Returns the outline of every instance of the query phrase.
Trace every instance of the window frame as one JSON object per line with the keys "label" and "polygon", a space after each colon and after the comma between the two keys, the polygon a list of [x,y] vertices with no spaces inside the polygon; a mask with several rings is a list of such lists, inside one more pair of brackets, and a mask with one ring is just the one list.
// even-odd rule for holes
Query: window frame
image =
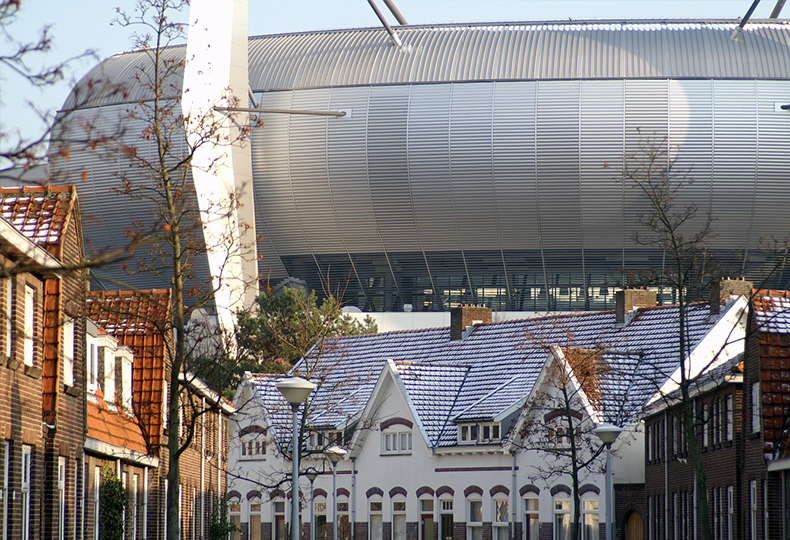
{"label": "window frame", "polygon": [[[470,495],[466,500],[466,512],[467,518],[466,523],[467,531],[466,540],[481,540],[483,533],[483,524],[484,520],[483,509],[483,501],[481,496],[477,495]],[[479,507],[479,520],[472,519],[476,512],[472,509]]]}
{"label": "window frame", "polygon": [[[572,502],[568,494],[564,493],[559,493],[553,497],[552,507],[553,540],[569,540],[570,537]],[[557,503],[562,503],[565,508],[559,508]],[[564,522],[560,527],[560,518]]]}
{"label": "window frame", "polygon": [[31,532],[30,528],[31,522],[32,497],[31,493],[32,487],[32,483],[33,447],[23,443],[21,457],[21,491],[22,499],[21,503],[22,517],[21,515],[22,540],[27,540],[31,538]]}
{"label": "window frame", "polygon": [[[580,498],[581,509],[580,516],[581,520],[582,536],[582,540],[600,540],[600,514],[601,508],[599,494],[591,493],[587,493]],[[588,530],[587,517],[590,517],[594,523],[592,529]],[[587,503],[595,503],[595,508],[588,508]]]}
{"label": "window frame", "polygon": [[[437,540],[436,537],[435,530],[437,510],[437,505],[433,496],[423,496],[418,499],[418,508],[420,517],[418,531],[418,540]],[[430,521],[430,528],[431,538],[426,538],[425,533],[426,515]],[[426,511],[424,503],[430,503],[430,509]]]}
{"label": "window frame", "polygon": [[[510,512],[511,512],[510,503],[510,497],[503,493],[498,493],[491,498],[492,520],[492,540],[509,540]],[[498,520],[500,516],[500,504],[504,503],[505,512],[505,521]]]}
{"label": "window frame", "polygon": [[[407,539],[407,503],[406,498],[401,495],[396,495],[392,500],[391,506],[392,516],[392,529],[391,540],[403,540]],[[399,538],[400,528],[399,522],[402,520],[402,538]],[[399,508],[401,504],[403,508]]]}
{"label": "window frame", "polygon": [[733,441],[734,437],[734,428],[735,424],[734,413],[734,397],[732,394],[728,394],[725,399],[726,430],[725,440],[729,442]]}
{"label": "window frame", "polygon": [[381,431],[381,446],[380,451],[381,455],[410,455],[413,450],[413,440],[412,429],[406,426],[400,424],[396,424]]}
{"label": "window frame", "polygon": [[[540,508],[540,499],[538,495],[533,492],[522,497],[522,536],[523,540],[539,540],[540,528],[540,516],[539,512]],[[533,523],[536,527],[535,536],[533,537],[530,531]],[[534,508],[531,508],[531,503],[534,502]]]}
{"label": "window frame", "polygon": [[[378,496],[368,498],[368,532],[369,540],[383,540],[383,535],[384,503],[382,498]],[[374,517],[377,518],[378,523],[374,525]],[[379,508],[374,510],[373,506],[375,503]],[[380,534],[374,536],[374,531],[376,531]]]}
{"label": "window frame", "polygon": [[454,533],[454,498],[450,495],[443,495],[438,498],[437,510],[438,514],[438,540],[443,540],[447,537],[446,532],[444,529],[444,516],[450,516],[450,526],[449,537],[452,538]]}
{"label": "window frame", "polygon": [[29,283],[26,283],[24,288],[23,339],[23,362],[26,367],[35,367],[35,358],[36,348],[35,344],[37,328],[36,319],[37,292],[35,287]]}
{"label": "window frame", "polygon": [[75,383],[74,376],[75,344],[75,322],[73,318],[64,314],[63,326],[62,330],[63,334],[63,382],[66,387],[73,387]]}
{"label": "window frame", "polygon": [[761,431],[762,427],[762,417],[760,393],[760,381],[752,383],[751,388],[751,433],[757,433]]}

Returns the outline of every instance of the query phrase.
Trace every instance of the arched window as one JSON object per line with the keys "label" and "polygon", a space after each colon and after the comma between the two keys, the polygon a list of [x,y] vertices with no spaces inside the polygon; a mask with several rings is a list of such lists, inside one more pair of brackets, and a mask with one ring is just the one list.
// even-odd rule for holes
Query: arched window
{"label": "arched window", "polygon": [[411,422],[406,423],[407,422],[388,423],[383,422],[381,424],[381,454],[411,454],[411,444],[412,440],[411,433]]}
{"label": "arched window", "polygon": [[483,506],[482,497],[476,493],[470,495],[467,500],[467,540],[482,540]]}
{"label": "arched window", "polygon": [[538,540],[540,524],[539,517],[539,501],[538,494],[533,492],[525,492],[523,500],[523,510],[524,514],[523,521],[523,532],[524,540]]}
{"label": "arched window", "polygon": [[508,540],[509,536],[509,498],[507,493],[499,492],[493,496],[492,502],[493,524],[493,540]]}
{"label": "arched window", "polygon": [[231,533],[230,540],[240,540],[241,538],[240,534],[241,518],[241,501],[239,496],[231,496],[228,502],[228,506],[231,524],[234,525],[234,531]]}
{"label": "arched window", "polygon": [[440,515],[439,528],[439,540],[453,540],[454,520],[454,505],[453,494],[450,492],[446,492],[439,495],[439,511]]}
{"label": "arched window", "polygon": [[582,512],[582,516],[583,540],[599,540],[599,501],[597,493],[589,492],[583,496],[581,500]]}
{"label": "arched window", "polygon": [[266,449],[267,444],[266,437],[267,430],[260,426],[250,426],[239,430],[240,459],[245,460],[260,460],[265,459]]}
{"label": "arched window", "polygon": [[381,496],[375,495],[368,500],[369,508],[369,540],[383,540],[383,502]]}
{"label": "arched window", "polygon": [[339,494],[337,501],[338,537],[341,540],[351,540],[351,530],[349,514],[349,498],[347,493],[345,494]]}
{"label": "arched window", "polygon": [[419,540],[435,540],[434,527],[435,520],[434,515],[434,499],[432,494],[425,494],[419,498],[420,519]]}
{"label": "arched window", "polygon": [[249,512],[249,524],[250,530],[249,534],[251,539],[257,539],[261,538],[261,509],[262,511],[261,499],[259,495],[250,498],[248,494]]}
{"label": "arched window", "polygon": [[326,495],[320,494],[315,494],[313,501],[315,513],[315,523],[314,525],[316,530],[315,539],[318,540],[327,540],[327,533],[328,529],[327,524],[327,504]]}
{"label": "arched window", "polygon": [[554,497],[554,540],[570,540],[571,522],[571,502],[568,493],[564,492],[558,492]]}
{"label": "arched window", "polygon": [[406,501],[405,497],[397,493],[393,498],[392,503],[392,540],[406,540]]}

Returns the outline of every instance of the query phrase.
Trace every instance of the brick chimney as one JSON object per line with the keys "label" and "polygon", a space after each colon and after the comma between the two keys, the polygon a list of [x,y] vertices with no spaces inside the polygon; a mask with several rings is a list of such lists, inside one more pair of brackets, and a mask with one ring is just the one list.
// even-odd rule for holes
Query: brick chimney
{"label": "brick chimney", "polygon": [[459,340],[463,339],[465,330],[472,325],[480,323],[490,323],[492,320],[492,309],[483,306],[471,305],[461,305],[463,306],[451,309],[451,315],[450,336],[451,340]]}
{"label": "brick chimney", "polygon": [[625,289],[616,292],[616,323],[621,325],[626,323],[626,315],[630,312],[641,307],[653,307],[657,305],[657,292],[644,289]]}
{"label": "brick chimney", "polygon": [[723,278],[713,282],[710,289],[710,309],[711,315],[718,315],[721,310],[721,306],[725,305],[730,296],[748,296],[752,293],[753,283],[742,278],[735,279],[727,278]]}

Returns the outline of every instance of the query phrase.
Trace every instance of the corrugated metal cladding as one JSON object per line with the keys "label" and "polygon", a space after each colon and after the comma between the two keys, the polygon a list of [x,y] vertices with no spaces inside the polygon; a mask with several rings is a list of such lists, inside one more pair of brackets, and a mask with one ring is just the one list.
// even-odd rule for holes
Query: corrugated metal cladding
{"label": "corrugated metal cladding", "polygon": [[[256,91],[365,85],[382,85],[501,80],[699,78],[784,79],[790,72],[790,24],[783,21],[756,21],[749,21],[739,43],[729,37],[738,21],[713,21],[520,23],[414,26],[396,29],[405,47],[395,48],[382,28],[340,30],[253,37],[249,38],[249,75],[251,88]],[[137,83],[135,77],[150,60],[144,52],[131,52],[110,57],[87,74],[78,86],[82,95],[74,94],[64,108],[134,101],[148,97],[148,90]],[[167,48],[166,60],[184,59],[185,46]],[[170,83],[180,87],[179,76],[174,76]]]}
{"label": "corrugated metal cladding", "polygon": [[[750,23],[740,44],[728,39],[734,23],[579,24],[553,24],[400,28],[406,51],[394,49],[381,30],[355,30],[250,38],[251,83],[263,108],[349,110],[345,118],[261,114],[265,126],[252,130],[254,200],[257,232],[263,235],[261,272],[274,278],[298,277],[320,292],[324,283],[344,289],[346,301],[368,309],[440,310],[460,301],[510,310],[610,308],[616,284],[627,274],[664,264],[662,254],[633,242],[646,206],[638,193],[615,181],[625,155],[638,160],[642,144],[667,140],[679,168],[695,179],[677,204],[694,203],[716,218],[710,248],[719,254],[729,275],[761,275],[760,242],[790,234],[790,115],[775,105],[790,102],[790,24]],[[92,181],[79,187],[87,235],[93,245],[113,245],[127,220],[141,219],[148,210],[125,207],[106,193],[123,167],[121,158],[72,151],[72,160],[64,165],[75,176],[87,166]],[[79,119],[95,114],[110,127],[127,106],[119,104],[78,112]],[[107,71],[129,72],[134,55],[124,55],[103,64]],[[775,274],[771,285],[788,288],[788,274]],[[739,258],[746,253],[757,266],[745,267]],[[142,127],[134,126],[123,135],[132,138]]]}

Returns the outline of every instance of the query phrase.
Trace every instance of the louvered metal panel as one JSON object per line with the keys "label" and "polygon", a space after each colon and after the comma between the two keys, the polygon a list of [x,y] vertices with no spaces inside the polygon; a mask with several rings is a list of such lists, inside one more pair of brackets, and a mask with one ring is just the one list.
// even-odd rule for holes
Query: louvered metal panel
{"label": "louvered metal panel", "polygon": [[[626,273],[663,264],[662,254],[634,243],[632,238],[647,207],[642,197],[616,180],[624,155],[639,160],[641,143],[667,141],[679,172],[689,171],[696,181],[677,204],[695,202],[703,213],[712,207],[716,235],[710,246],[732,264],[740,247],[757,259],[760,239],[784,235],[790,219],[787,156],[790,150],[790,118],[774,107],[790,95],[790,24],[751,22],[741,44],[728,39],[733,23],[685,23],[453,25],[398,29],[407,46],[397,50],[379,28],[250,38],[250,74],[261,107],[350,111],[344,119],[262,114],[263,128],[252,129],[253,191],[257,232],[262,235],[260,272],[303,278],[312,288],[343,287],[346,300],[371,309],[442,309],[459,302],[479,302],[503,309],[532,310],[612,307],[614,285]],[[88,168],[90,181],[79,189],[84,210],[98,217],[84,220],[90,241],[110,245],[131,220],[150,215],[151,209],[116,202],[107,192],[125,168],[119,157],[72,151],[72,161],[59,163],[73,180]],[[78,111],[81,122],[98,113],[101,124],[111,130],[126,105]],[[129,125],[124,141],[135,145],[143,125]],[[122,56],[114,73],[129,73],[134,59]]]}

